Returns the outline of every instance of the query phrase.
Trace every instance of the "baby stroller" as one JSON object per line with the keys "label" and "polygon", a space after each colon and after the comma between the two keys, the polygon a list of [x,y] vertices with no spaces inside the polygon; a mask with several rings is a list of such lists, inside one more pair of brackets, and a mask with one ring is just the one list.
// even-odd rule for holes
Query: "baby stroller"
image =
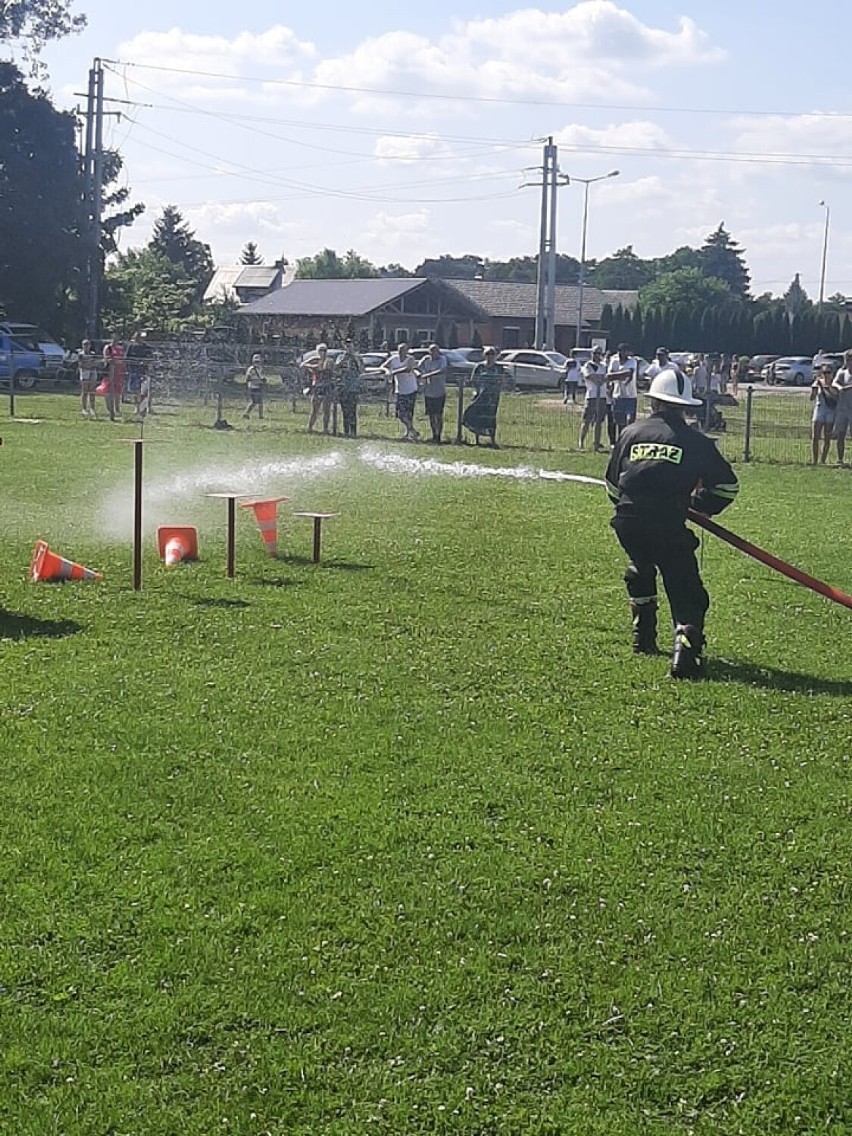
{"label": "baby stroller", "polygon": [[719,398],[714,392],[704,396],[700,407],[696,408],[695,415],[697,428],[708,433],[721,433],[726,431],[726,423],[719,407]]}

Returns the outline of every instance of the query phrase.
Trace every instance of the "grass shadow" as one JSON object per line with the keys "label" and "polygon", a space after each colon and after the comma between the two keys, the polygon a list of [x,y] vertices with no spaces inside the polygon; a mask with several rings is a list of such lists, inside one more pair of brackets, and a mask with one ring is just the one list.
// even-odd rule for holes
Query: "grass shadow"
{"label": "grass shadow", "polygon": [[250,581],[254,584],[267,587],[283,588],[290,587],[298,587],[302,585],[302,582],[291,578],[281,577],[271,578],[255,577]]}
{"label": "grass shadow", "polygon": [[[375,565],[358,563],[339,560],[322,558],[317,566],[346,571],[367,571],[375,569]],[[311,556],[296,554],[279,555],[277,558],[279,562],[297,566],[312,566],[314,563]]]}
{"label": "grass shadow", "polygon": [[794,693],[811,694],[824,694],[836,697],[852,697],[852,681],[831,680],[797,672],[791,672],[759,665],[717,658],[708,660],[706,678],[712,681],[731,682]]}
{"label": "grass shadow", "polygon": [[72,620],[45,620],[0,609],[0,639],[57,638],[63,638],[83,631],[82,625]]}
{"label": "grass shadow", "polygon": [[240,599],[222,598],[200,598],[192,601],[196,606],[228,609],[237,608],[246,608],[250,606],[248,602]]}

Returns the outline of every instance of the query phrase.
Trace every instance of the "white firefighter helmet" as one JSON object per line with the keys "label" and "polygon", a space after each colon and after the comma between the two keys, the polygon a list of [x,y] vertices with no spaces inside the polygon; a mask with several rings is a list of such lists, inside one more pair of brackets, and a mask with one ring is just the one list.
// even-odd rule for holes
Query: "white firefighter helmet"
{"label": "white firefighter helmet", "polygon": [[690,407],[701,405],[701,400],[692,397],[692,384],[690,379],[682,374],[680,370],[671,366],[662,368],[653,379],[647,394],[649,398],[679,406]]}

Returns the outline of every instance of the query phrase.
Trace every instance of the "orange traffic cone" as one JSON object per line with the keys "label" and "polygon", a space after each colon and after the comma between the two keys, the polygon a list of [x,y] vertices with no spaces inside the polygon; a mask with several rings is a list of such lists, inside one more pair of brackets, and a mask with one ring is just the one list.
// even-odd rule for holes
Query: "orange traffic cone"
{"label": "orange traffic cone", "polygon": [[284,496],[275,498],[253,501],[241,502],[241,507],[252,509],[262,537],[269,555],[273,558],[277,556],[277,507],[279,502],[289,500]]}
{"label": "orange traffic cone", "polygon": [[170,567],[184,560],[196,560],[198,556],[198,543],[197,530],[191,526],[165,526],[157,527],[157,542],[159,555],[164,561],[166,567]]}
{"label": "orange traffic cone", "polygon": [[103,580],[102,574],[91,570],[77,563],[59,556],[50,550],[47,542],[40,540],[35,545],[30,567],[30,578],[32,582],[79,580],[87,579],[94,580]]}

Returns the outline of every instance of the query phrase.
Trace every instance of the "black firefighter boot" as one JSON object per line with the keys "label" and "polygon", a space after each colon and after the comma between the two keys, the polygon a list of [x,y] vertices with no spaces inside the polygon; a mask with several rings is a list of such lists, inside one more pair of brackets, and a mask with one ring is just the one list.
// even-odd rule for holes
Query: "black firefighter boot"
{"label": "black firefighter boot", "polygon": [[681,679],[692,679],[701,678],[704,674],[702,652],[705,642],[704,634],[692,625],[677,625],[675,629],[675,637],[671,668],[671,677]]}
{"label": "black firefighter boot", "polygon": [[630,602],[632,617],[632,633],[633,653],[638,654],[647,654],[652,655],[657,653],[656,631],[657,627],[657,600],[652,600],[642,603]]}

